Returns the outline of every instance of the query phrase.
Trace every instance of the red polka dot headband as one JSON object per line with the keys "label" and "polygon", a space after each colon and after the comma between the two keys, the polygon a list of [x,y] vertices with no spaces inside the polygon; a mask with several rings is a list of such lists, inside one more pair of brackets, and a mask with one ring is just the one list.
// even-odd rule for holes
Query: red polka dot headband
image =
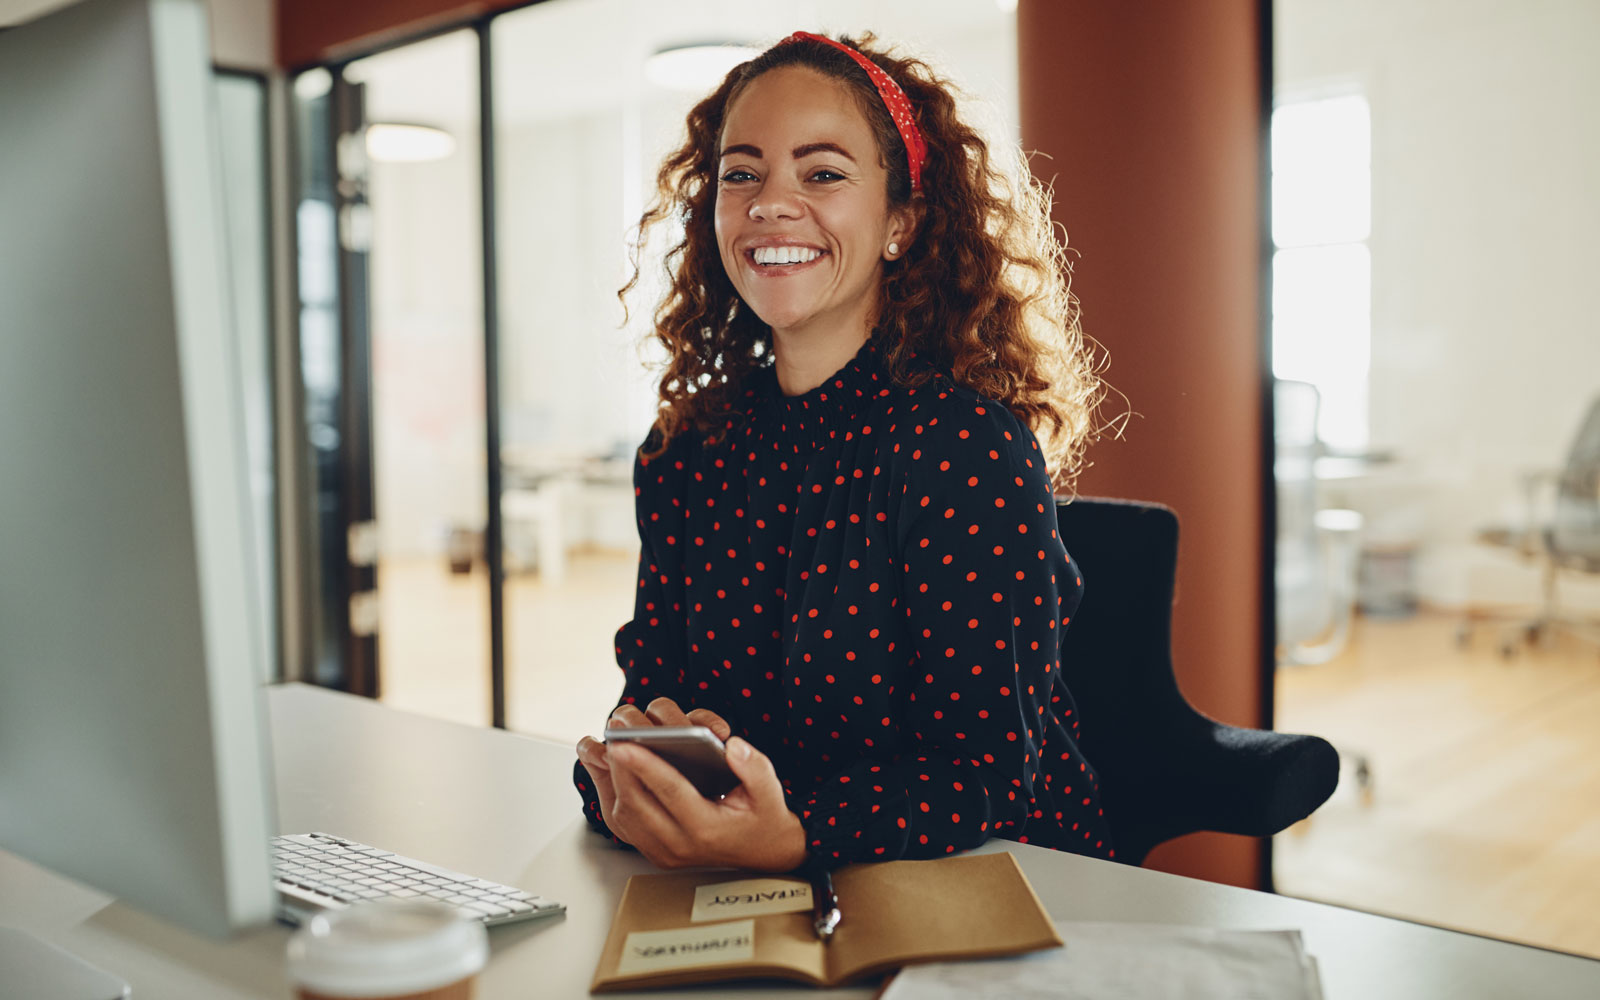
{"label": "red polka dot headband", "polygon": [[845,53],[865,70],[878,91],[898,130],[907,152],[911,189],[918,192],[921,188],[921,171],[927,157],[927,147],[916,121],[911,103],[899,85],[873,61],[856,49],[821,35],[798,30],[778,43],[782,45],[804,40],[819,42]]}

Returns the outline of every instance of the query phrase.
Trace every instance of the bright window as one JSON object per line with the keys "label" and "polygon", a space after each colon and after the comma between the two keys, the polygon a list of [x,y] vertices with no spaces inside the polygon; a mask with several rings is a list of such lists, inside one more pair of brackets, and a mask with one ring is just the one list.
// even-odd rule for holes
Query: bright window
{"label": "bright window", "polygon": [[1274,245],[1273,344],[1275,376],[1315,383],[1322,397],[1318,433],[1334,451],[1362,451],[1368,447],[1368,380],[1371,350],[1371,262],[1367,242],[1371,227],[1371,132],[1369,104],[1361,95],[1286,102],[1275,109],[1272,120],[1272,222]]}

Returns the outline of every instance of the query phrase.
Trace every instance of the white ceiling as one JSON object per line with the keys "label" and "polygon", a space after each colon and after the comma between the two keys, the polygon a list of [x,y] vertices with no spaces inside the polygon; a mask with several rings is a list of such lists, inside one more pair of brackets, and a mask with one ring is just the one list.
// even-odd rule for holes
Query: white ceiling
{"label": "white ceiling", "polygon": [[[783,4],[728,0],[551,0],[497,17],[493,37],[497,116],[503,123],[569,117],[663,98],[644,78],[643,63],[651,53],[663,47],[697,41],[736,41],[764,47],[796,29],[835,33],[871,30],[903,51],[928,56],[970,90],[1003,103],[1015,92],[1014,66],[993,66],[994,60],[962,58],[970,44],[1013,34],[1015,17],[1000,0],[799,0]],[[377,55],[350,66],[351,74],[368,81],[368,118],[450,125],[470,121],[476,112],[476,38],[463,31]]]}

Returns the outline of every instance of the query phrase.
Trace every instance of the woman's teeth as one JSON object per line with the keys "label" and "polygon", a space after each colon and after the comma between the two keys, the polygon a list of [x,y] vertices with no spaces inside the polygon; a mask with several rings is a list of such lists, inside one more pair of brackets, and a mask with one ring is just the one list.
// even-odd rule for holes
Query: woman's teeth
{"label": "woman's teeth", "polygon": [[761,247],[753,249],[753,256],[756,263],[762,265],[772,265],[806,263],[815,259],[821,255],[822,251],[810,248],[791,246],[781,246],[779,247]]}

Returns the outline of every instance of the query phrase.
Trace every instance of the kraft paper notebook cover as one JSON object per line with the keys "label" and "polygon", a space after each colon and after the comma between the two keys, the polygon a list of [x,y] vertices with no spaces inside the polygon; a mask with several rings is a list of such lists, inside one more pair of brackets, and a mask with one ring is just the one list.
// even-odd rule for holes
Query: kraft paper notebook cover
{"label": "kraft paper notebook cover", "polygon": [[810,883],[795,876],[757,876],[729,871],[633,876],[626,886],[590,988],[595,992],[653,988],[736,979],[779,978],[832,987],[917,962],[1009,956],[1062,944],[1053,924],[1011,854],[1003,852],[954,858],[855,865],[834,872],[834,884],[843,918],[831,942],[824,945],[813,933]]}

